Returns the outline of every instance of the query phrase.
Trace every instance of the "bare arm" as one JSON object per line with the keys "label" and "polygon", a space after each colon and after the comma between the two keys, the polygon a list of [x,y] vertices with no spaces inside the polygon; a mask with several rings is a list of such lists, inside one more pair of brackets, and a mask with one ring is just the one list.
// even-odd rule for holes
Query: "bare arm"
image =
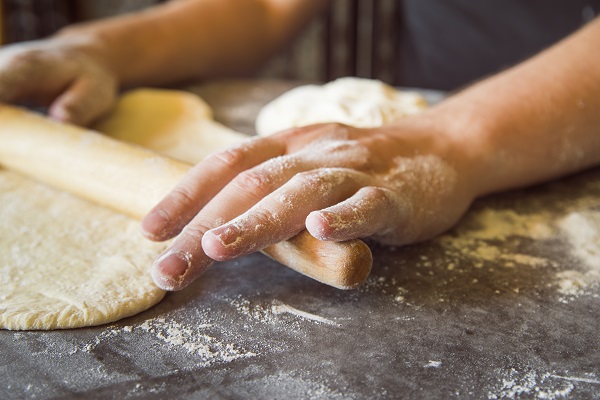
{"label": "bare arm", "polygon": [[501,190],[523,186],[559,177],[600,163],[600,18],[596,18],[584,28],[537,56],[513,68],[473,86],[454,96],[430,113],[447,117],[447,123],[453,127],[455,137],[460,141],[465,153],[479,169],[476,194],[480,195]]}
{"label": "bare arm", "polygon": [[140,12],[110,19],[72,26],[45,40],[17,44],[0,49],[0,101],[11,102],[29,101],[49,106],[49,115],[55,119],[86,125],[108,110],[113,103],[119,86],[170,84],[185,80],[247,73],[255,68],[289,39],[314,15],[328,4],[323,0],[177,0]]}
{"label": "bare arm", "polygon": [[600,164],[600,18],[531,60],[472,86],[427,111],[394,124],[375,129],[358,129],[337,124],[320,125],[287,131],[217,154],[197,165],[171,194],[155,207],[141,224],[149,238],[162,240],[179,234],[155,265],[152,273],[159,286],[171,290],[183,288],[210,266],[213,259],[224,260],[247,254],[294,235],[306,227],[317,239],[338,241],[369,236],[386,243],[399,245],[429,239],[452,227],[461,217],[476,197],[489,193],[538,183]]}
{"label": "bare arm", "polygon": [[327,5],[327,1],[319,0],[177,0],[137,13],[93,23],[73,26],[61,33],[58,37],[87,36],[91,39],[90,49],[114,71],[123,85],[136,85],[165,84],[198,77],[211,77],[246,73],[255,68],[290,39],[317,13]]}

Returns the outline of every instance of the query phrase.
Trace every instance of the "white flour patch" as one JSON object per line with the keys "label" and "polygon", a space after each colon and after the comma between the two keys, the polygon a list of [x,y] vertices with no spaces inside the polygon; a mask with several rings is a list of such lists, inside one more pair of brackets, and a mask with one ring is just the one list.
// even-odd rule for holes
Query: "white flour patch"
{"label": "white flour patch", "polygon": [[500,380],[497,385],[488,391],[488,399],[516,399],[525,398],[551,400],[570,398],[577,385],[600,384],[600,382],[594,375],[573,377],[566,376],[550,373],[540,373],[534,370],[520,371],[514,368],[507,370],[503,370],[499,372]]}
{"label": "white flour patch", "polygon": [[230,299],[230,304],[235,308],[237,312],[249,318],[258,322],[271,324],[276,323],[278,319],[274,315],[270,307],[266,307],[261,304],[253,304],[247,299],[241,297],[231,300]]}
{"label": "white flour patch", "polygon": [[334,321],[329,319],[294,308],[288,305],[278,301],[273,301],[271,309],[275,315],[287,313],[298,317],[304,319],[311,321],[325,324],[339,327],[341,325]]}
{"label": "white flour patch", "polygon": [[274,324],[282,322],[278,316],[282,314],[289,314],[297,317],[302,320],[340,327],[341,325],[330,319],[326,318],[294,308],[278,300],[272,300],[270,305],[266,306],[261,304],[252,304],[249,300],[240,298],[231,301],[230,303],[235,307],[237,311],[253,320],[263,323]]}
{"label": "white flour patch", "polygon": [[600,212],[588,211],[586,212],[572,212],[559,221],[559,226],[573,248],[573,253],[591,269],[600,271]]}
{"label": "white flour patch", "polygon": [[257,354],[253,352],[245,351],[234,344],[226,343],[204,333],[203,329],[213,326],[209,324],[191,325],[187,326],[172,320],[168,321],[162,318],[146,320],[139,328],[154,335],[172,347],[185,349],[189,353],[196,355],[209,364],[216,362],[229,362],[241,358],[255,357]]}
{"label": "white flour patch", "polygon": [[569,381],[586,383],[600,385],[600,380],[587,378],[574,377],[570,377],[557,375],[549,375],[550,379],[551,378],[561,379]]}
{"label": "white flour patch", "polygon": [[[361,399],[365,397],[353,393],[350,389],[340,390],[331,386],[335,382],[328,381],[328,378],[312,376],[308,373],[300,371],[289,372],[285,371],[279,371],[274,374],[261,379],[260,384],[262,389],[261,393],[256,393],[256,398],[293,399],[322,400],[322,399],[343,400]],[[240,383],[243,387],[244,382]]]}
{"label": "white flour patch", "polygon": [[[555,235],[555,230],[550,224],[550,215],[545,213],[520,214],[512,210],[505,210],[483,209],[469,214],[464,221],[455,231],[456,235],[446,234],[435,240],[445,249],[445,253],[449,258],[458,260],[466,258],[473,261],[475,268],[482,267],[485,262],[496,265],[511,268],[518,265],[536,267],[550,266],[554,263],[545,258],[513,252],[504,245],[507,238],[514,236],[538,240],[549,239]],[[451,271],[457,269],[457,262],[450,261],[447,269]]]}
{"label": "white flour patch", "polygon": [[442,362],[441,361],[429,360],[429,362],[423,366],[425,367],[423,368],[439,368],[442,366]]}
{"label": "white flour patch", "polygon": [[[557,290],[560,302],[568,302],[581,295],[600,297],[597,290],[600,285],[600,212],[593,210],[598,205],[589,198],[584,197],[573,203],[564,205],[564,216],[557,218],[549,212],[538,212],[522,214],[510,209],[506,210],[483,209],[470,213],[462,224],[451,234],[446,234],[435,240],[444,248],[444,252],[448,259],[447,271],[460,270],[460,260],[467,259],[472,264],[468,267],[482,268],[485,266],[509,268],[525,267],[558,269],[553,285]],[[511,237],[534,241],[555,240],[561,238],[568,247],[568,254],[578,262],[570,266],[568,258],[559,260],[516,252],[506,245]],[[512,290],[517,294],[520,288],[516,287]]]}
{"label": "white flour patch", "polygon": [[600,285],[600,212],[590,210],[582,212],[572,212],[560,220],[558,224],[562,233],[571,245],[572,253],[580,262],[582,269],[563,271],[557,274],[558,282],[557,282],[559,293],[565,296],[561,299],[564,303],[572,298],[582,295],[597,295],[596,291],[592,290]]}
{"label": "white flour patch", "polygon": [[80,346],[77,349],[86,352],[90,352],[94,350],[97,346],[106,341],[117,336],[122,330],[122,329],[118,327],[113,325],[108,327],[104,330],[98,335],[94,337],[91,341]]}
{"label": "white flour patch", "polygon": [[186,325],[173,320],[168,320],[164,318],[152,318],[139,325],[122,327],[110,326],[79,349],[86,352],[92,352],[98,345],[119,335],[127,334],[144,335],[151,335],[174,350],[182,350],[198,358],[195,364],[206,365],[217,363],[230,362],[237,359],[258,356],[255,352],[248,351],[233,343],[227,343],[206,333],[209,328],[214,328],[213,324],[195,324]]}
{"label": "white flour patch", "polygon": [[382,276],[370,275],[364,284],[360,286],[358,290],[363,293],[370,293],[374,292],[382,294],[390,298],[394,304],[411,306],[411,304],[406,301],[406,296],[410,293],[407,289],[401,286],[396,278],[389,278]]}

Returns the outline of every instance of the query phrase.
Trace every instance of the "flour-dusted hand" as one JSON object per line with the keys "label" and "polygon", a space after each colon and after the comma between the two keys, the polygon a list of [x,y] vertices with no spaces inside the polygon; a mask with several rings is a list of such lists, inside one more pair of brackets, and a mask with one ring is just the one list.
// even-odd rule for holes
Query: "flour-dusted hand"
{"label": "flour-dusted hand", "polygon": [[340,241],[364,237],[372,237],[384,243],[401,245],[431,238],[455,224],[476,196],[465,158],[429,124],[428,118],[416,117],[384,128],[360,129],[338,124],[324,124],[290,130],[270,137],[257,139],[227,151],[215,154],[197,165],[177,187],[143,221],[142,226],[148,237],[157,240],[164,240],[180,234],[154,266],[153,276],[160,287],[172,290],[183,288],[202,272],[215,260],[226,260],[254,252],[291,237],[306,228],[312,235],[321,240]]}
{"label": "flour-dusted hand", "polygon": [[84,125],[88,124],[108,110],[116,99],[117,81],[114,75],[98,60],[81,49],[87,45],[84,38],[55,38],[11,45],[0,49],[0,102],[21,102],[38,105],[47,106],[49,116],[60,121]]}
{"label": "flour-dusted hand", "polygon": [[213,155],[193,168],[176,188],[147,215],[141,225],[148,238],[162,240],[179,235],[153,266],[153,278],[160,287],[170,290],[182,289],[195,279],[215,260],[226,260],[258,250],[292,236],[306,227],[315,237],[324,240],[341,240],[370,236],[384,243],[404,244],[431,238],[454,225],[475,198],[487,194],[555,179],[600,163],[600,67],[600,58],[592,50],[598,47],[600,24],[600,18],[568,39],[527,61],[453,95],[434,107],[395,123],[378,128],[354,128],[337,124],[316,125],[292,130],[248,142],[236,148]]}

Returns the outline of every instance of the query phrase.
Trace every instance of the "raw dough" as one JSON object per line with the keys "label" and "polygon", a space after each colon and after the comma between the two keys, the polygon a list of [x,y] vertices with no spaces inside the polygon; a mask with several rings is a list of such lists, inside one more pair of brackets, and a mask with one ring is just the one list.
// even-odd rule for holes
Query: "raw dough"
{"label": "raw dough", "polygon": [[298,87],[285,93],[265,106],[258,115],[256,121],[256,130],[259,135],[269,135],[285,129],[318,123],[331,122],[338,122],[357,127],[375,127],[390,123],[408,115],[416,113],[427,107],[427,103],[421,94],[413,92],[400,91],[380,81],[360,78],[347,77],[338,79],[324,85],[307,85]]}
{"label": "raw dough", "polygon": [[152,282],[148,267],[166,245],[149,242],[140,235],[137,221],[75,197],[67,193],[54,190],[9,171],[0,169],[0,274],[0,329],[60,329],[104,324],[144,311],[162,299],[165,293]]}
{"label": "raw dough", "polygon": [[[142,237],[136,220],[60,191],[43,186],[15,173],[0,168],[0,318],[0,329],[61,329],[104,324],[144,311],[162,299],[165,293],[154,285],[149,272],[150,266],[166,245],[153,243]],[[49,163],[66,175],[85,176],[70,190],[95,200],[105,192],[103,204],[119,209],[131,215],[142,216],[169,189],[164,185],[177,182],[187,166],[169,163],[169,168],[159,158],[108,142],[95,134],[56,124],[0,106],[0,137],[4,146],[0,146],[0,154],[5,161],[25,163],[24,169],[33,168],[32,174],[61,187],[65,182],[61,176],[50,175],[43,169]],[[96,127],[111,136],[146,146],[188,162],[196,162],[208,153],[248,138],[208,119],[212,115],[208,106],[197,97],[187,93],[162,90],[136,90],[125,95],[116,106],[115,112]],[[32,133],[27,140],[14,140],[14,132],[26,125]],[[61,133],[60,142],[51,134],[54,129]],[[31,157],[30,152],[34,145],[37,157]],[[106,191],[106,180],[112,184]]]}

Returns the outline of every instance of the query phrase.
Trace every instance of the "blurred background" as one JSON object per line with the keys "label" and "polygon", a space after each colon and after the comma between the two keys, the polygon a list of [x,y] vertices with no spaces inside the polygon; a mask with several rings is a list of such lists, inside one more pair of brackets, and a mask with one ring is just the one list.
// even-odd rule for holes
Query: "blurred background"
{"label": "blurred background", "polygon": [[[393,32],[399,28],[397,21],[401,21],[401,2],[394,0],[333,0],[331,10],[309,26],[295,42],[275,57],[259,72],[259,76],[275,78],[324,81],[347,75],[380,79],[396,85],[399,77],[395,76],[399,45],[394,41],[401,36]],[[81,21],[86,21],[139,10],[165,0],[0,0],[0,43],[5,44],[41,38],[49,35],[66,25]]]}

